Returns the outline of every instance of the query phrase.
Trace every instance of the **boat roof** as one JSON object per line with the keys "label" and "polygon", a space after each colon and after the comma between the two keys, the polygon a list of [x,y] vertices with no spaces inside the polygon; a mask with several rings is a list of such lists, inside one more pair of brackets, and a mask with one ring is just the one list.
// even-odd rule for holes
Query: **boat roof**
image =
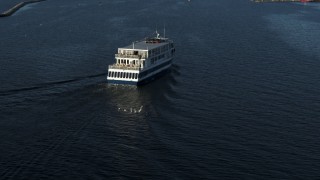
{"label": "boat roof", "polygon": [[168,39],[166,38],[149,38],[142,41],[136,42],[135,42],[127,46],[118,49],[126,49],[145,50],[149,50],[154,49],[160,47],[169,43]]}

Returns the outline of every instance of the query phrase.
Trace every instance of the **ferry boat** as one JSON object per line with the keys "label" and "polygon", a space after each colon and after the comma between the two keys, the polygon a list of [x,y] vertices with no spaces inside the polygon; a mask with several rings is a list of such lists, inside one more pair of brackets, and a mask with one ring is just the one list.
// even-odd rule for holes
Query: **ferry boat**
{"label": "ferry boat", "polygon": [[144,40],[135,42],[125,47],[119,48],[117,54],[115,54],[115,63],[108,66],[108,74],[107,79],[108,83],[113,84],[120,84],[139,85],[147,83],[153,80],[157,77],[161,75],[165,72],[171,67],[175,50],[174,46],[173,41],[168,38],[162,37],[156,31],[156,37],[146,38]]}

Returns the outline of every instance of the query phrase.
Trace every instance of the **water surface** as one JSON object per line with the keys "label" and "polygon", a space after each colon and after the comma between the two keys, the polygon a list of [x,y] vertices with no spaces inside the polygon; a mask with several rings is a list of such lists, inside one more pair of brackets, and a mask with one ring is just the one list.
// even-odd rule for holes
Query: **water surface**
{"label": "water surface", "polygon": [[[319,81],[320,53],[318,43],[320,6],[316,4],[282,3],[255,4],[245,0],[198,0],[186,1],[124,0],[120,1],[50,0],[26,7],[10,17],[0,19],[0,137],[0,179],[61,179],[99,179],[106,178],[127,179],[196,179],[200,178],[215,179],[270,179],[315,179],[319,177],[320,146],[318,133],[320,112]],[[161,30],[166,24],[166,35],[175,41],[176,55],[171,72],[160,79],[142,87],[120,86],[111,86],[106,83],[107,65],[113,63],[117,48],[148,36],[156,29]],[[9,6],[7,1],[1,1],[0,6]]]}

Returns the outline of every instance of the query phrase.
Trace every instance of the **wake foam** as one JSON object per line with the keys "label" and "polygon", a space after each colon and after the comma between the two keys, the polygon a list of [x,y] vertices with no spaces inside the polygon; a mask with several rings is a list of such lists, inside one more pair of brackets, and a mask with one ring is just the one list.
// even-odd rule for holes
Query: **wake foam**
{"label": "wake foam", "polygon": [[138,108],[131,107],[129,108],[120,108],[119,106],[118,111],[120,112],[129,113],[130,114],[134,114],[141,113],[143,108],[143,106],[140,106],[139,110]]}
{"label": "wake foam", "polygon": [[78,77],[67,80],[58,81],[43,83],[34,85],[34,86],[20,88],[8,90],[2,91],[0,91],[0,96],[12,95],[13,94],[29,91],[41,89],[46,88],[57,85],[65,84],[69,83],[83,80],[93,78],[104,76],[108,75],[106,74],[108,73],[103,73],[99,74],[91,75],[88,76]]}

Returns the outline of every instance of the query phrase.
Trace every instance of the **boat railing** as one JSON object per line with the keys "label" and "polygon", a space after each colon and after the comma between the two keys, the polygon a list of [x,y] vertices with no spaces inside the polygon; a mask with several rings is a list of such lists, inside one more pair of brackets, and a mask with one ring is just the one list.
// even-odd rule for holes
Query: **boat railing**
{"label": "boat railing", "polygon": [[136,55],[122,54],[115,54],[115,57],[126,58],[133,58],[140,59],[144,59],[147,58],[143,55]]}
{"label": "boat railing", "polygon": [[109,69],[114,69],[129,70],[139,70],[142,68],[138,65],[133,65],[119,64],[112,64],[114,65],[109,65]]}

